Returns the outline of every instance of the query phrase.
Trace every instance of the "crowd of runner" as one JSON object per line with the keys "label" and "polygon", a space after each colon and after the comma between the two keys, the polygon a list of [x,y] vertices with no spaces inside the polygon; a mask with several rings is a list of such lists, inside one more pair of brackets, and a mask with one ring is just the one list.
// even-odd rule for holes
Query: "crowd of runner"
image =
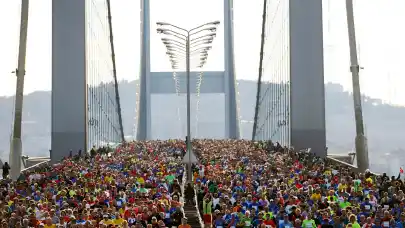
{"label": "crowd of runner", "polygon": [[201,162],[195,169],[194,173],[198,205],[206,227],[276,227],[280,228],[289,227],[314,227],[405,227],[405,205],[404,184],[400,178],[373,175],[368,171],[364,174],[357,174],[350,171],[347,167],[333,164],[306,151],[299,152],[284,148],[278,144],[237,140],[227,140],[221,141],[209,140],[195,141],[195,147]]}
{"label": "crowd of runner", "polygon": [[[244,227],[309,227],[405,227],[405,204],[404,185],[400,178],[373,175],[368,172],[361,174],[353,173],[345,167],[330,163],[307,152],[297,152],[276,144],[243,140],[193,140],[193,146],[200,163],[193,167],[194,186],[199,210],[205,227],[229,228]],[[184,142],[179,140],[126,143],[114,150],[92,150],[90,154],[70,156],[57,164],[44,166],[22,174],[18,181],[2,180],[0,188],[0,227],[177,227],[181,228],[190,227],[181,208],[183,204],[182,182],[184,171],[181,155],[184,154]],[[186,191],[184,195],[186,202],[193,203],[194,191]]]}
{"label": "crowd of runner", "polygon": [[181,184],[184,169],[178,151],[183,150],[184,142],[180,141],[149,141],[128,143],[111,152],[107,150],[92,150],[89,155],[72,155],[55,165],[47,165],[22,174],[18,181],[2,180],[0,188],[0,228],[39,227],[162,227],[182,227],[182,223],[186,224],[181,206],[181,199],[182,195]]}

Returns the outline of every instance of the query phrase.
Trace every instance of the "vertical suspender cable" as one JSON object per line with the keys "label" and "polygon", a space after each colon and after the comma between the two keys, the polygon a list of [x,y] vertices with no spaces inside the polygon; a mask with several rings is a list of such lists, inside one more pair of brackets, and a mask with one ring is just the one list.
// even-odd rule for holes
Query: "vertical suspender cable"
{"label": "vertical suspender cable", "polygon": [[[180,96],[180,88],[177,76],[177,73],[175,68],[173,68],[173,78],[175,85],[176,97],[180,102],[180,103],[182,102],[178,99]],[[180,108],[178,105],[177,110],[177,114],[178,120],[180,124],[182,123],[181,118],[180,112]],[[179,138],[185,137],[180,133],[181,136]],[[180,129],[182,129],[182,126],[180,126]]]}
{"label": "vertical suspender cable", "polygon": [[123,143],[125,140],[123,128],[123,124],[121,112],[121,108],[119,91],[118,84],[116,68],[115,53],[113,38],[113,29],[112,25],[111,8],[110,0],[106,0],[108,13],[109,32],[110,36],[111,54],[113,70],[113,73],[115,90],[115,94],[117,106],[118,122],[119,120],[121,139]]}
{"label": "vertical suspender cable", "polygon": [[255,140],[256,136],[257,124],[259,112],[260,105],[259,101],[260,101],[262,75],[263,69],[262,71],[263,61],[263,55],[264,47],[265,35],[266,17],[267,11],[266,13],[267,7],[267,0],[264,0],[263,11],[261,40],[260,56],[259,65],[259,69],[257,87],[256,103],[255,110],[254,122],[252,136],[252,140]]}
{"label": "vertical suspender cable", "polygon": [[196,119],[195,134],[197,137],[198,133],[199,117],[200,99],[200,92],[203,76],[203,72],[201,69],[201,71],[198,75],[198,77],[196,85],[196,95],[197,99],[196,104]]}
{"label": "vertical suspender cable", "polygon": [[136,79],[136,87],[135,104],[135,112],[133,128],[132,132],[133,140],[137,139],[136,138],[137,132],[137,124],[139,116],[139,111],[138,113],[139,107],[139,90],[140,86],[139,81],[139,77],[137,81]]}

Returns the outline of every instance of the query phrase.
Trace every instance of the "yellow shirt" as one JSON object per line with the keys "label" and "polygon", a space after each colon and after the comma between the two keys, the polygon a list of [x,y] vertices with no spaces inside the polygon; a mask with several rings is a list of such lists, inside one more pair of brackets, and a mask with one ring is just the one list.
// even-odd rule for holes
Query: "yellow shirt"
{"label": "yellow shirt", "polygon": [[140,184],[144,184],[145,182],[144,178],[140,177],[137,179],[137,182]]}
{"label": "yellow shirt", "polygon": [[44,228],[56,228],[56,225],[55,224],[47,225],[45,223]]}
{"label": "yellow shirt", "polygon": [[160,200],[160,202],[166,205],[170,204],[169,203],[168,200],[164,199]]}
{"label": "yellow shirt", "polygon": [[106,176],[108,177],[105,177],[105,181],[109,183],[111,183],[113,179],[114,178],[110,176]]}
{"label": "yellow shirt", "polygon": [[342,191],[347,188],[347,185],[345,184],[339,184],[338,188],[339,192]]}
{"label": "yellow shirt", "polygon": [[99,224],[108,225],[112,225],[113,223],[113,221],[108,219],[109,220],[107,220],[104,219],[100,221]]}
{"label": "yellow shirt", "polygon": [[113,223],[115,224],[113,225],[122,225],[123,224],[125,220],[122,218],[118,218],[120,219],[114,219]]}
{"label": "yellow shirt", "polygon": [[320,200],[321,198],[321,194],[317,193],[313,193],[315,194],[312,194],[311,199],[315,201],[316,200]]}
{"label": "yellow shirt", "polygon": [[69,193],[69,194],[71,197],[76,195],[76,192],[74,190],[70,190]]}

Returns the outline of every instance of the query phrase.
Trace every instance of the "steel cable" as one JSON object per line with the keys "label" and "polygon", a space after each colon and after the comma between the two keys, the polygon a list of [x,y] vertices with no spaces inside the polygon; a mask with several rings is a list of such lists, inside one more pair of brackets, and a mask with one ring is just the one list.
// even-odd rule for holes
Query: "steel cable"
{"label": "steel cable", "polygon": [[196,119],[195,124],[196,122],[195,131],[195,135],[198,136],[199,114],[200,100],[200,96],[201,86],[203,79],[203,71],[199,72],[196,84],[196,99],[197,97],[196,106]]}
{"label": "steel cable", "polygon": [[[184,129],[183,128],[181,124],[182,124],[180,111],[181,102],[180,95],[180,85],[177,77],[177,73],[176,69],[173,69],[173,79],[175,84],[175,88],[177,99],[179,103],[179,105],[177,107],[177,115],[180,126],[180,129]],[[184,135],[183,134],[180,138],[184,137]]]}

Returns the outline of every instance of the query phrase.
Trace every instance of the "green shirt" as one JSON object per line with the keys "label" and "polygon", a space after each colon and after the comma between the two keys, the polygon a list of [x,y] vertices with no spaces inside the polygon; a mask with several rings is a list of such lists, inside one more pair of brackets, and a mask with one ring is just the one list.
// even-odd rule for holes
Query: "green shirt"
{"label": "green shirt", "polygon": [[338,201],[337,197],[333,195],[334,196],[330,196],[326,197],[328,198],[328,201],[334,201],[334,202]]}
{"label": "green shirt", "polygon": [[352,205],[351,204],[350,202],[340,202],[339,204],[340,208],[344,209],[345,208]]}
{"label": "green shirt", "polygon": [[209,187],[209,191],[210,193],[214,193],[218,191],[218,188],[216,184],[211,184]]}
{"label": "green shirt", "polygon": [[247,217],[245,217],[241,219],[241,223],[242,223],[244,227],[249,228],[251,227],[252,223],[252,219]]}
{"label": "green shirt", "polygon": [[312,220],[304,220],[302,224],[302,227],[305,228],[315,228],[316,226],[315,221],[311,219]]}
{"label": "green shirt", "polygon": [[175,176],[173,175],[168,175],[164,178],[170,183],[172,183],[175,178]]}
{"label": "green shirt", "polygon": [[211,200],[208,202],[205,201],[207,200],[203,200],[203,214],[210,214],[208,215],[212,214],[212,200]]}
{"label": "green shirt", "polygon": [[362,227],[358,224],[360,223],[355,222],[353,223],[352,224],[352,228],[360,228]]}

